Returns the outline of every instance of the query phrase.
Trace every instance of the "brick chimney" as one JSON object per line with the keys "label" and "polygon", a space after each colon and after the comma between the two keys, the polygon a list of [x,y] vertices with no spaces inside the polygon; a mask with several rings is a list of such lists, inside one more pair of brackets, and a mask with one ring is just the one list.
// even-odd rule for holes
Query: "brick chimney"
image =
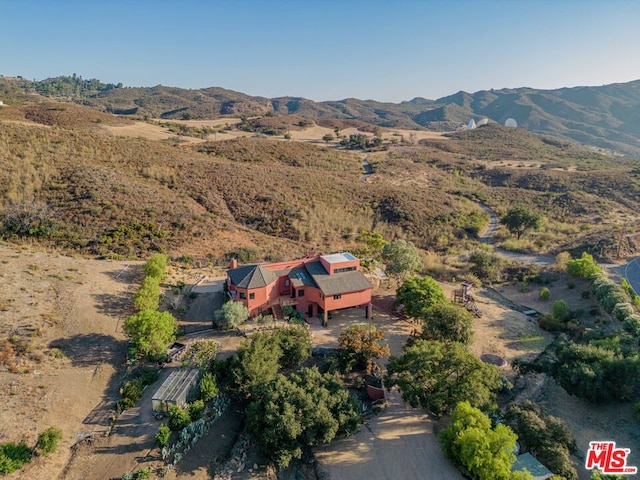
{"label": "brick chimney", "polygon": [[235,258],[234,257],[231,261],[230,265],[230,269],[234,269],[238,268],[238,260]]}

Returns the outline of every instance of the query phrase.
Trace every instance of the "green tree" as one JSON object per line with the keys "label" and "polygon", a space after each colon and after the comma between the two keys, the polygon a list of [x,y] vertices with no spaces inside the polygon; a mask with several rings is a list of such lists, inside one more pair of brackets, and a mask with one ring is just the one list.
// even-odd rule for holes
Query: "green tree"
{"label": "green tree", "polygon": [[417,318],[423,316],[429,308],[439,303],[447,301],[443,291],[439,284],[430,276],[423,277],[410,277],[396,290],[396,303],[403,305],[405,313],[411,317]]}
{"label": "green tree", "polygon": [[300,325],[290,325],[292,326],[277,328],[271,333],[281,350],[281,355],[279,363],[284,367],[289,367],[298,366],[311,356],[312,340],[310,332],[308,327]]}
{"label": "green tree", "polygon": [[543,218],[540,214],[529,209],[523,206],[516,206],[518,207],[511,208],[500,221],[504,225],[505,225],[512,234],[515,234],[518,240],[526,231],[539,229],[542,225]]}
{"label": "green tree", "polygon": [[330,133],[326,133],[321,139],[327,143],[328,143],[334,140],[334,136]]}
{"label": "green tree", "polygon": [[276,376],[280,367],[279,360],[282,355],[282,351],[278,343],[274,341],[273,336],[265,333],[259,333],[254,335],[251,339],[246,341],[241,344],[236,355],[232,358],[231,365],[231,375],[235,385],[240,393],[246,396],[251,396],[258,387],[273,380]]}
{"label": "green tree", "polygon": [[470,312],[461,306],[453,304],[447,301],[441,301],[425,310],[421,317],[423,324],[421,337],[428,340],[434,340],[442,342],[458,342],[466,345],[470,344],[473,338],[473,329],[474,319]]}
{"label": "green tree", "polygon": [[50,427],[39,434],[36,446],[36,451],[41,455],[47,455],[56,451],[58,443],[62,438],[62,431],[55,427]]}
{"label": "green tree", "polygon": [[134,297],[134,303],[137,311],[146,310],[157,310],[159,306],[160,288],[160,277],[146,276],[143,280],[140,288]]}
{"label": "green tree", "polygon": [[569,275],[582,278],[588,278],[595,274],[601,273],[601,267],[597,265],[592,255],[588,254],[587,252],[583,252],[580,258],[566,261],[566,270]]}
{"label": "green tree", "polygon": [[385,335],[384,331],[377,329],[374,325],[359,324],[355,324],[348,327],[340,333],[338,340],[339,345],[355,358],[356,364],[359,368],[366,368],[367,372],[371,373],[377,369],[377,365],[375,359],[390,355],[390,350],[388,345],[381,345],[379,342],[383,339]]}
{"label": "green tree", "polygon": [[408,242],[404,240],[399,239],[385,245],[381,256],[386,265],[386,271],[391,275],[402,278],[413,273],[423,270],[423,259],[418,250],[412,242]]}
{"label": "green tree", "polygon": [[621,353],[603,346],[577,344],[570,341],[562,340],[555,345],[554,352],[557,359],[549,368],[551,374],[568,393],[585,399],[594,403],[612,401],[628,401],[633,398],[635,386],[640,382],[640,355],[634,353],[629,356],[625,356]]}
{"label": "green tree", "polygon": [[143,310],[127,318],[124,325],[124,331],[128,336],[130,341],[138,356],[154,359],[160,358],[165,355],[167,346],[175,340],[175,336],[177,325],[175,318],[169,312],[161,312],[149,310]]}
{"label": "green tree", "polygon": [[511,467],[516,458],[514,453],[517,436],[508,426],[499,423],[495,428],[491,428],[491,421],[488,416],[478,409],[471,406],[469,402],[464,401],[457,404],[451,416],[451,423],[440,435],[440,440],[445,452],[456,464],[460,465],[474,478],[480,480],[512,480]]}
{"label": "green tree", "polygon": [[225,330],[236,328],[247,320],[249,316],[249,310],[242,303],[233,301],[227,301],[214,315],[214,324],[219,328]]}
{"label": "green tree", "polygon": [[147,276],[155,277],[161,279],[164,277],[168,259],[166,255],[157,253],[152,256],[146,263],[144,267],[145,272]]}
{"label": "green tree", "polygon": [[518,440],[522,449],[532,454],[553,472],[568,480],[575,480],[579,477],[570,458],[570,454],[575,452],[577,447],[574,438],[564,422],[559,418],[550,415],[538,405],[530,401],[525,401],[519,404],[510,404],[504,415],[504,420],[514,431],[518,436]]}
{"label": "green tree", "polygon": [[376,232],[371,231],[361,230],[359,235],[355,239],[359,244],[354,252],[360,259],[362,263],[368,265],[372,263],[379,262],[381,259],[382,252],[387,243],[381,234]]}
{"label": "green tree", "polygon": [[260,388],[258,396],[247,408],[247,422],[249,430],[269,459],[282,468],[287,466],[293,458],[301,458],[303,451],[312,446],[327,443],[338,435],[352,433],[360,423],[360,418],[357,412],[356,403],[342,387],[338,377],[328,374],[321,375],[317,367],[303,369],[287,378],[280,375]]}
{"label": "green tree", "polygon": [[496,367],[485,364],[467,350],[464,345],[452,342],[448,343],[434,342],[419,339],[401,355],[397,357],[391,356],[388,363],[385,384],[389,389],[396,386],[400,389],[403,399],[413,407],[421,406],[428,409],[438,416],[448,413],[458,402],[467,400],[477,407],[486,409],[495,406],[495,392],[502,387],[502,379]]}

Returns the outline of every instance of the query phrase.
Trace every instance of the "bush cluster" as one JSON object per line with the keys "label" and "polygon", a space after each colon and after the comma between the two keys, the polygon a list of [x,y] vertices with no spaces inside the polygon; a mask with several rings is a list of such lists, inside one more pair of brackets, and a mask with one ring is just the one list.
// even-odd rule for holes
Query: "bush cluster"
{"label": "bush cluster", "polygon": [[622,323],[624,328],[630,333],[635,336],[640,335],[640,317],[634,313],[634,307],[629,301],[630,298],[624,281],[620,287],[603,274],[599,273],[591,277],[593,281],[591,289],[595,297],[601,304],[607,313],[610,313],[615,318]]}
{"label": "bush cluster", "polygon": [[506,424],[510,426],[517,435],[522,450],[531,453],[554,473],[561,476],[567,480],[576,480],[578,476],[570,458],[571,454],[575,453],[577,447],[574,438],[565,423],[559,418],[550,415],[538,405],[530,401],[526,401],[520,404],[511,404],[507,409],[504,416]]}
{"label": "bush cluster", "polygon": [[141,286],[134,298],[135,307],[138,311],[147,310],[157,310],[159,305],[160,293],[160,285],[165,273],[167,262],[167,256],[162,254],[154,254],[146,263],[144,267],[146,275],[142,282]]}

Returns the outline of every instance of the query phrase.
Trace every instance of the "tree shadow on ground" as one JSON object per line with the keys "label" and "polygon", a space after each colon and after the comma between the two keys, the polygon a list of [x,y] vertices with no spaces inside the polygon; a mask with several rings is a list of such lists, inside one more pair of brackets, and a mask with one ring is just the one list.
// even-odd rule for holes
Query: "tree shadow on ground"
{"label": "tree shadow on ground", "polygon": [[120,318],[133,314],[133,306],[130,296],[119,294],[95,294],[92,295],[96,302],[96,309],[101,313],[113,317]]}
{"label": "tree shadow on ground", "polygon": [[95,333],[85,335],[79,334],[71,337],[53,340],[48,346],[50,348],[58,348],[66,357],[70,359],[74,367],[89,367],[107,363],[118,365],[124,360],[126,354],[127,344],[126,340],[119,340],[109,335]]}
{"label": "tree shadow on ground", "polygon": [[144,275],[143,269],[141,265],[130,265],[110,271],[106,271],[102,273],[107,276],[111,279],[126,284],[132,284],[140,282]]}

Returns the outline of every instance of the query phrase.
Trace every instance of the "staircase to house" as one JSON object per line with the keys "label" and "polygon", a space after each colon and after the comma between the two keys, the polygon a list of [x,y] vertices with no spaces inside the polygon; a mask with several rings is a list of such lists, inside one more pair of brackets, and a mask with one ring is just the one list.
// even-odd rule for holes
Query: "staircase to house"
{"label": "staircase to house", "polygon": [[275,304],[271,306],[273,314],[273,315],[276,320],[284,320],[284,312],[281,305],[279,304]]}

